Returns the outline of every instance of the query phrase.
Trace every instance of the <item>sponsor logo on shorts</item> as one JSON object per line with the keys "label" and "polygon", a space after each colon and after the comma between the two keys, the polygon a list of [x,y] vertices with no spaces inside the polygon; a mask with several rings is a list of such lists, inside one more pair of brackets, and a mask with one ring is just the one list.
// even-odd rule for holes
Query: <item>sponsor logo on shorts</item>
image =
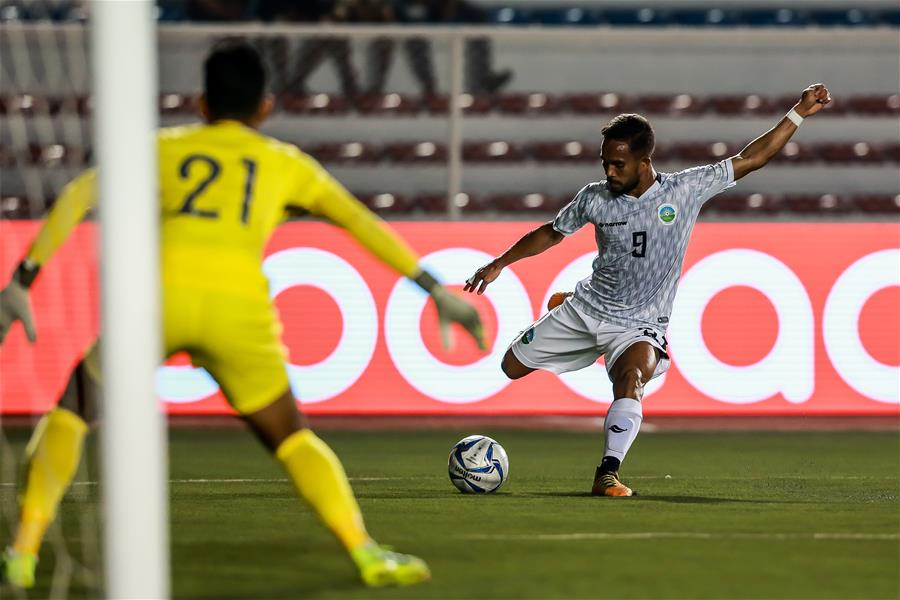
{"label": "sponsor logo on shorts", "polygon": [[660,221],[667,225],[674,223],[677,218],[677,213],[674,205],[666,203],[659,206],[657,210]]}
{"label": "sponsor logo on shorts", "polygon": [[534,336],[534,329],[533,327],[525,331],[521,339],[523,344],[529,344],[533,340]]}
{"label": "sponsor logo on shorts", "polygon": [[622,433],[628,431],[627,429],[624,429],[615,424],[608,428],[611,432],[617,433]]}

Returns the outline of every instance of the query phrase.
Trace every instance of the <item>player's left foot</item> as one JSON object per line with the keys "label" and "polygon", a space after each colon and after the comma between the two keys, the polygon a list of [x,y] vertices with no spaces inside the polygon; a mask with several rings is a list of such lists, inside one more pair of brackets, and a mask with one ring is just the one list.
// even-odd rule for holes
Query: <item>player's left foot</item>
{"label": "player's left foot", "polygon": [[0,557],[0,582],[7,583],[14,587],[22,589],[28,589],[33,587],[35,582],[35,570],[37,561],[37,557],[32,554],[19,553],[10,548],[8,548]]}
{"label": "player's left foot", "polygon": [[367,586],[374,587],[412,585],[429,580],[431,576],[429,568],[423,560],[415,556],[397,553],[373,542],[355,549],[350,553],[359,570],[361,578]]}
{"label": "player's left foot", "polygon": [[591,492],[592,496],[629,497],[635,495],[631,489],[620,482],[618,472],[602,471],[598,468],[596,472]]}

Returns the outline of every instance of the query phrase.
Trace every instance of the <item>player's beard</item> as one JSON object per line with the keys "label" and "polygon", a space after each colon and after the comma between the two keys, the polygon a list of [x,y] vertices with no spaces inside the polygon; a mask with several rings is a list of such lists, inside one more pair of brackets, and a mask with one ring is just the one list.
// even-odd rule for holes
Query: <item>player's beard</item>
{"label": "player's beard", "polygon": [[640,180],[638,176],[636,176],[631,179],[622,183],[618,182],[614,183],[607,182],[608,189],[615,195],[630,194],[638,185]]}

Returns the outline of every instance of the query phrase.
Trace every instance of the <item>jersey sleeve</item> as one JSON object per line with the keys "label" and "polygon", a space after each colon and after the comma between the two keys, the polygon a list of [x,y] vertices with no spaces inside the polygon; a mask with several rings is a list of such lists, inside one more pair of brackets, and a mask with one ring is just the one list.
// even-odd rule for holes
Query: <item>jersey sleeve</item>
{"label": "jersey sleeve", "polygon": [[412,278],[419,274],[418,257],[406,242],[386,223],[361,203],[322,167],[310,157],[305,157],[309,176],[304,178],[305,189],[298,191],[297,198],[304,198],[295,205],[289,204],[306,210],[312,214],[323,217],[346,231],[378,259],[404,276]]}
{"label": "jersey sleeve", "polygon": [[46,218],[27,254],[27,258],[42,266],[47,261],[65,241],[74,229],[83,219],[96,200],[96,170],[92,168],[83,172],[65,186]]}
{"label": "jersey sleeve", "polygon": [[586,207],[586,202],[591,198],[590,186],[584,186],[568,204],[561,209],[555,218],[552,225],[554,230],[566,236],[573,234],[588,222],[588,217]]}
{"label": "jersey sleeve", "polygon": [[714,196],[735,185],[733,166],[730,158],[716,163],[704,166],[696,167],[682,171],[678,175],[688,187],[691,196],[700,206]]}

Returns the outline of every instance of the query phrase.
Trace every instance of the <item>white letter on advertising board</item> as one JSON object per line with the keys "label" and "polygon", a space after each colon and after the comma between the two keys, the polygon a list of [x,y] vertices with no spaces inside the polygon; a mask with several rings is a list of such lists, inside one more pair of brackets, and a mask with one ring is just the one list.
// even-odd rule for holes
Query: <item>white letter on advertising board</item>
{"label": "white letter on advertising board", "polygon": [[[861,394],[876,401],[890,403],[900,403],[900,367],[884,364],[872,357],[863,345],[859,332],[859,316],[868,299],[877,292],[887,287],[900,285],[900,250],[890,249],[872,253],[858,260],[848,267],[836,281],[830,292],[825,305],[823,320],[823,336],[826,350],[836,371],[847,384]],[[899,344],[900,340],[892,339],[888,343]]]}
{"label": "white letter on advertising board", "polygon": [[[809,297],[801,281],[784,263],[765,253],[746,249],[735,249],[715,253],[699,261],[684,275],[675,303],[669,332],[677,367],[691,385],[708,396],[727,403],[744,404],[761,401],[780,393],[790,402],[803,403],[813,395],[815,381],[814,358],[814,317]],[[775,343],[767,355],[756,364],[745,366],[733,366],[722,362],[710,352],[703,338],[701,325],[704,311],[712,298],[721,291],[734,286],[748,286],[760,292],[772,303],[778,318],[778,333]],[[716,335],[728,335],[726,331]]]}

